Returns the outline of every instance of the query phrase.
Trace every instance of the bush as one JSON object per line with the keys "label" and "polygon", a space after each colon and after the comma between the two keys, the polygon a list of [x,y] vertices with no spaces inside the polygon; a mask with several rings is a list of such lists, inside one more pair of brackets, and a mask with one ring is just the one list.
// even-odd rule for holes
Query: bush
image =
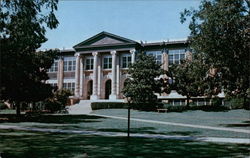
{"label": "bush", "polygon": [[214,98],[212,98],[211,102],[211,106],[218,106],[222,105],[222,100],[220,98],[216,97]]}
{"label": "bush", "polygon": [[[127,109],[128,107],[128,103],[114,102],[95,102],[91,103],[92,110],[105,109]],[[163,106],[163,104],[161,103],[132,103],[130,104],[131,108],[132,109],[146,111],[155,111],[159,108],[162,108]]]}
{"label": "bush", "polygon": [[250,109],[249,104],[250,104],[249,99],[246,100],[246,104],[244,107],[244,98],[233,98],[229,100],[229,106],[233,109],[239,109],[244,108],[249,110]]}
{"label": "bush", "polygon": [[8,108],[8,107],[4,102],[0,101],[0,110],[3,110]]}
{"label": "bush", "polygon": [[53,113],[56,112],[60,111],[65,110],[65,105],[66,107],[67,101],[68,99],[71,94],[72,93],[68,90],[63,89],[63,90],[56,91],[53,96],[52,98],[47,99],[44,103],[45,110],[48,110]]}
{"label": "bush", "polygon": [[92,102],[91,104],[92,110],[105,109],[125,109],[127,108],[127,104],[120,102]]}
{"label": "bush", "polygon": [[173,106],[165,104],[164,107],[164,108],[168,109],[168,112],[183,112],[189,110],[197,110],[208,111],[206,112],[210,111],[214,111],[212,112],[219,111],[225,111],[229,110],[229,108],[225,106],[211,106],[207,105],[201,106],[189,106],[191,107],[183,106]]}

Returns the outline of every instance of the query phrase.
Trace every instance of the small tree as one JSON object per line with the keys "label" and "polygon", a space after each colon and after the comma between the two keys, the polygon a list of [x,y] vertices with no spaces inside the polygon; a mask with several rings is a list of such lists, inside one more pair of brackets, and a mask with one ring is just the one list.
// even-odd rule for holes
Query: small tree
{"label": "small tree", "polygon": [[156,78],[160,76],[162,72],[160,65],[156,63],[154,58],[153,56],[149,56],[141,52],[142,53],[138,53],[137,60],[134,64],[130,65],[128,72],[130,75],[131,79],[128,81],[123,90],[123,93],[129,94],[130,95],[133,102],[140,103],[145,103],[154,102],[157,100],[157,96],[153,93],[156,93],[161,92],[161,84],[160,80],[156,80]]}
{"label": "small tree", "polygon": [[189,102],[191,97],[194,97],[206,95],[212,95],[217,94],[221,90],[216,89],[219,85],[215,84],[215,80],[218,76],[210,75],[209,76],[209,72],[210,68],[209,65],[205,63],[204,58],[201,56],[196,54],[193,58],[193,60],[186,60],[182,61],[182,63],[178,65],[174,65],[170,67],[171,75],[174,81],[173,85],[173,89],[176,89],[177,92],[182,95],[187,97],[187,102],[186,106],[189,106]]}

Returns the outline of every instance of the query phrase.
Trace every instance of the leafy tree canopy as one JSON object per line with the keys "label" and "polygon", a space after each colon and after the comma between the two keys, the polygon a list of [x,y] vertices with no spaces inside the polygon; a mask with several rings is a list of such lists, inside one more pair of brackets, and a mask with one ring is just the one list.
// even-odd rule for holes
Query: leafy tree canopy
{"label": "leafy tree canopy", "polygon": [[153,56],[149,56],[141,52],[141,53],[138,54],[136,62],[134,64],[130,65],[128,72],[130,75],[131,79],[127,81],[127,83],[123,89],[123,93],[130,96],[134,102],[138,103],[155,102],[157,98],[155,94],[153,93],[162,91],[161,90],[161,84],[160,80],[154,80],[162,74],[162,71],[160,65],[156,63],[154,58]]}
{"label": "leafy tree canopy", "polygon": [[224,89],[227,94],[231,96],[240,96],[247,97],[247,90],[249,90],[250,62],[250,57],[249,53],[250,47],[249,40],[250,42],[250,19],[249,12],[250,2],[247,0],[213,0],[207,1],[205,0],[201,2],[198,10],[184,10],[181,15],[181,22],[187,21],[187,17],[191,17],[191,21],[189,26],[191,33],[189,40],[194,51],[198,53],[202,53],[206,54],[206,59],[212,68],[216,68],[221,75],[221,82]]}
{"label": "leafy tree canopy", "polygon": [[53,11],[57,10],[57,6],[58,0],[1,0],[0,5],[0,37],[1,73],[0,100],[8,100],[17,104],[17,113],[21,112],[18,110],[20,102],[28,102],[41,100],[48,97],[52,94],[52,88],[43,82],[48,79],[46,71],[51,66],[56,55],[56,51],[51,50],[43,52],[37,52],[36,50],[47,40],[45,36],[46,28],[53,29],[57,27],[58,23]]}
{"label": "leafy tree canopy", "polygon": [[187,106],[189,106],[189,101],[191,97],[204,96],[208,96],[208,97],[219,93],[220,91],[218,82],[219,76],[216,74],[210,72],[210,68],[209,64],[204,61],[204,54],[194,54],[192,60],[188,60],[188,59],[181,62],[181,64],[174,65],[170,67],[171,76],[174,81],[172,87],[180,94],[187,97]]}

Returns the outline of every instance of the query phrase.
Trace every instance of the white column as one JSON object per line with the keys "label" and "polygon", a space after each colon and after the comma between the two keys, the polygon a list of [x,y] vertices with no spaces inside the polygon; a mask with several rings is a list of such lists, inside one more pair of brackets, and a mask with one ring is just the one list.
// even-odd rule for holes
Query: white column
{"label": "white column", "polygon": [[83,57],[81,57],[80,62],[80,97],[84,96],[83,95]]}
{"label": "white column", "polygon": [[76,58],[76,62],[75,75],[75,97],[80,97],[79,93],[80,87],[80,54],[78,53],[75,54]]}
{"label": "white column", "polygon": [[97,85],[98,83],[97,89],[98,87],[98,92],[97,92],[99,99],[101,96],[101,81],[102,77],[101,72],[101,60],[99,60],[98,65],[98,81]]}
{"label": "white column", "polygon": [[94,61],[93,65],[94,63],[93,68],[93,92],[90,98],[92,100],[96,100],[98,99],[97,92],[97,68],[98,60],[97,62],[98,58],[98,52],[93,52],[92,54],[94,57]]}
{"label": "white column", "polygon": [[57,76],[58,80],[58,88],[59,90],[63,88],[63,71],[64,73],[63,68],[63,59],[61,56],[60,59],[58,61],[58,72]]}
{"label": "white column", "polygon": [[116,51],[111,51],[112,59],[112,80],[111,95],[109,97],[110,101],[111,100],[117,99],[116,92]]}
{"label": "white column", "polygon": [[130,50],[131,56],[131,63],[133,64],[135,61],[135,49],[131,49],[133,50]]}
{"label": "white column", "polygon": [[168,55],[166,50],[164,50],[162,54],[162,69],[164,70],[168,70],[168,64],[169,66],[168,61]]}
{"label": "white column", "polygon": [[116,93],[117,97],[119,97],[120,89],[120,59],[118,55],[117,57],[118,59],[116,63]]}

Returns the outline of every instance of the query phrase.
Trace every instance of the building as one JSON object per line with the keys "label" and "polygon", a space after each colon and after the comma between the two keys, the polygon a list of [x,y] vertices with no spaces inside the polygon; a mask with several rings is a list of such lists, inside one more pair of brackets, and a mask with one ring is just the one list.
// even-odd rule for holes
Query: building
{"label": "building", "polygon": [[[155,56],[156,62],[162,64],[162,68],[166,70],[168,69],[169,65],[178,63],[189,56],[191,52],[189,51],[187,42],[186,40],[178,41],[167,41],[150,43],[144,42],[138,42],[122,37],[106,32],[102,32],[74,46],[73,49],[63,50],[60,51],[61,54],[59,59],[55,61],[48,73],[50,78],[47,82],[53,85],[57,85],[59,89],[64,88],[69,89],[74,93],[74,97],[77,98],[86,100],[87,99],[95,100],[100,99],[105,99],[114,100],[123,98],[122,90],[125,82],[128,78],[128,74],[127,72],[129,64],[135,62],[137,52],[143,51],[150,55]],[[169,96],[160,96],[162,97],[177,96],[179,95],[170,94]]]}

